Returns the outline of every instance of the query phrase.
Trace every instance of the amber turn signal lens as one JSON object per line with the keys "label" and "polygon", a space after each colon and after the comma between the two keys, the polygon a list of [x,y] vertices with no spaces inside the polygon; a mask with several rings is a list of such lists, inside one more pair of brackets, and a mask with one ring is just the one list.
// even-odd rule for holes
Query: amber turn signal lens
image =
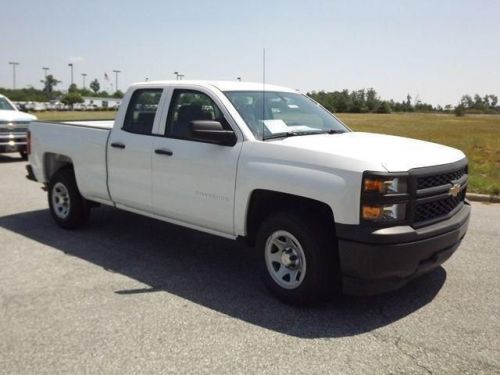
{"label": "amber turn signal lens", "polygon": [[376,219],[382,217],[383,215],[383,207],[379,206],[371,206],[363,205],[362,209],[362,213],[363,219],[370,220]]}
{"label": "amber turn signal lens", "polygon": [[364,182],[364,191],[367,192],[384,192],[386,188],[383,180],[377,179],[365,179]]}

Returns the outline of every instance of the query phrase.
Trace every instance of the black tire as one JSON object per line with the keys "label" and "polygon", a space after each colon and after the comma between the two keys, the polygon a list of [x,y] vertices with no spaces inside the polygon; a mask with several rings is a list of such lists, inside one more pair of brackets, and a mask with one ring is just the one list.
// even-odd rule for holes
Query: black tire
{"label": "black tire", "polygon": [[[340,291],[340,278],[337,248],[337,242],[334,235],[327,226],[317,222],[314,218],[309,219],[292,212],[284,212],[271,215],[262,223],[257,236],[256,246],[259,254],[264,283],[272,294],[285,303],[296,305],[309,305],[327,301]],[[305,260],[305,275],[299,285],[291,289],[283,287],[272,277],[266,258],[266,251],[267,240],[281,231],[285,231],[293,235],[299,241]],[[274,261],[273,265],[279,267],[284,266]],[[275,248],[275,254],[281,252]]]}
{"label": "black tire", "polygon": [[27,151],[23,151],[19,152],[20,155],[23,160],[27,160],[28,159],[28,155]]}
{"label": "black tire", "polygon": [[[51,213],[53,218],[58,225],[65,229],[76,229],[82,227],[87,221],[90,214],[90,206],[89,201],[82,197],[77,186],[73,170],[70,168],[62,168],[54,174],[49,183],[48,190],[48,200]],[[57,202],[58,198],[60,202],[61,190],[66,189],[65,195],[67,199],[63,199],[67,204],[67,211],[63,207],[64,215],[61,211],[61,205]]]}

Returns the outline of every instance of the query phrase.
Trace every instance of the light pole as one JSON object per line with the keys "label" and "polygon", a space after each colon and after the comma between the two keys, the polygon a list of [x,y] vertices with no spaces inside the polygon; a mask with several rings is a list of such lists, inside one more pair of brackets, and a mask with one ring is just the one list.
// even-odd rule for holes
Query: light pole
{"label": "light pole", "polygon": [[72,86],[74,82],[73,77],[73,63],[69,63],[68,66],[70,67],[71,73],[71,84]]}
{"label": "light pole", "polygon": [[81,76],[82,76],[83,84],[83,89],[87,88],[86,87],[85,82],[87,74],[88,73],[82,73]]}
{"label": "light pole", "polygon": [[240,76],[236,78],[237,80],[237,81],[241,82],[241,80],[242,80]]}
{"label": "light pole", "polygon": [[172,74],[176,75],[176,80],[179,80],[179,74],[177,71]]}
{"label": "light pole", "polygon": [[42,68],[44,71],[44,77],[46,81],[47,76],[47,72],[49,69],[49,67],[42,67]]}
{"label": "light pole", "polygon": [[179,74],[178,76],[180,81],[181,79],[182,81],[182,79],[184,76],[184,74]]}
{"label": "light pole", "polygon": [[9,62],[10,65],[12,65],[13,71],[13,89],[17,88],[16,87],[16,66],[21,64],[18,62]]}
{"label": "light pole", "polygon": [[113,71],[115,74],[115,91],[118,91],[118,74],[122,72],[119,70],[113,70]]}

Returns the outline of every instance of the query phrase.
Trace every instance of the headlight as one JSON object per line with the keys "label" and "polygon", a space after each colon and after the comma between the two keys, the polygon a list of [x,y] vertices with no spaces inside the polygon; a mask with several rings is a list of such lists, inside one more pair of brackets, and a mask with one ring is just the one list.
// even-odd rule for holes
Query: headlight
{"label": "headlight", "polygon": [[406,178],[402,177],[376,176],[372,176],[368,175],[364,177],[363,184],[363,188],[365,193],[373,193],[373,192],[381,194],[406,193],[407,189]]}
{"label": "headlight", "polygon": [[403,173],[393,174],[387,173],[365,172],[363,176],[361,198],[360,216],[363,221],[381,224],[393,224],[403,222],[406,216],[408,197],[407,175]]}

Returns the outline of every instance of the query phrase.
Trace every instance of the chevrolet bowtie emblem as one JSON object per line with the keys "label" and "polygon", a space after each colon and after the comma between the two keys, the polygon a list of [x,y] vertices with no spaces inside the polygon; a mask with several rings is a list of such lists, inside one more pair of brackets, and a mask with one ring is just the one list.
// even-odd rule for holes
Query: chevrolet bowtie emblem
{"label": "chevrolet bowtie emblem", "polygon": [[460,184],[453,184],[453,185],[449,190],[449,194],[454,197],[457,197],[461,190],[461,188]]}

